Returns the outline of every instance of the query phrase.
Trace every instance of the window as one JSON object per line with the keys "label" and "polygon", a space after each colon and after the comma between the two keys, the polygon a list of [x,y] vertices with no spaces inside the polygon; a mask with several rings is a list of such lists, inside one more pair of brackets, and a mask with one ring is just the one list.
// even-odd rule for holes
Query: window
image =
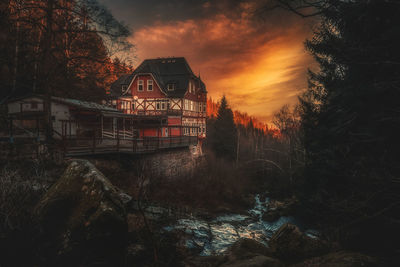
{"label": "window", "polygon": [[126,91],[128,87],[127,85],[122,85],[122,92]]}
{"label": "window", "polygon": [[153,80],[148,80],[147,83],[147,90],[149,91],[153,91]]}
{"label": "window", "polygon": [[161,104],[161,109],[164,110],[166,109],[166,104],[167,103],[163,102]]}
{"label": "window", "polygon": [[168,91],[172,91],[175,90],[175,84],[170,83],[168,84],[167,85],[167,89]]}
{"label": "window", "polygon": [[134,101],[131,105],[131,109],[134,110],[135,110],[135,105]]}
{"label": "window", "polygon": [[144,83],[144,81],[142,80],[138,80],[138,91],[143,91]]}
{"label": "window", "polygon": [[195,86],[194,82],[191,82],[191,91],[194,95],[195,91]]}
{"label": "window", "polygon": [[205,103],[203,103],[203,112],[207,111],[206,110],[206,108],[207,104]]}
{"label": "window", "polygon": [[31,102],[31,109],[37,109],[38,107],[38,103],[36,102]]}
{"label": "window", "polygon": [[157,102],[156,105],[156,110],[160,110],[160,102]]}

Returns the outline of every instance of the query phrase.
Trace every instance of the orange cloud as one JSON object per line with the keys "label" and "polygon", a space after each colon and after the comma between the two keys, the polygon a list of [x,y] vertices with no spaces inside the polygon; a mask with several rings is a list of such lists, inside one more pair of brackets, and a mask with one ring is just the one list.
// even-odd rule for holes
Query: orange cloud
{"label": "orange cloud", "polygon": [[[132,42],[136,44],[139,61],[148,58],[171,56],[183,56],[187,58],[195,74],[201,72],[201,77],[205,81],[210,96],[216,99],[225,94],[233,108],[246,112],[265,121],[270,120],[272,114],[285,104],[294,104],[297,100],[297,96],[301,89],[306,88],[306,71],[313,61],[304,49],[303,42],[310,33],[310,27],[300,19],[290,17],[284,26],[274,25],[273,21],[268,23],[256,22],[250,18],[250,7],[244,5],[239,18],[231,18],[223,14],[218,14],[207,18],[168,22],[157,22],[136,31],[132,37]],[[281,19],[277,21],[283,23]]]}

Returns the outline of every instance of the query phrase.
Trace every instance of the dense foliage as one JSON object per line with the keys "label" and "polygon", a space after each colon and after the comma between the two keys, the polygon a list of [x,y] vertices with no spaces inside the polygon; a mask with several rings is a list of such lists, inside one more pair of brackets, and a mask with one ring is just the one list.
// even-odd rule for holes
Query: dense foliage
{"label": "dense foliage", "polygon": [[400,16],[400,1],[311,1],[316,14],[320,16],[321,22],[312,39],[306,42],[306,46],[319,64],[319,72],[310,72],[310,87],[301,98],[302,126],[304,133],[304,144],[306,151],[306,171],[304,177],[304,201],[308,203],[313,215],[324,225],[334,228],[329,234],[347,246],[377,251],[394,252],[400,247],[392,233],[399,227],[400,193],[398,154],[400,143],[398,139],[400,132],[399,114],[400,84],[399,76],[400,70]]}
{"label": "dense foliage", "polygon": [[0,7],[0,101],[10,97],[30,93],[48,94],[81,99],[97,101],[104,99],[105,90],[121,73],[125,73],[130,68],[118,59],[110,59],[122,51],[127,52],[131,46],[126,39],[130,33],[126,27],[113,18],[110,12],[96,1],[88,0],[51,0],[41,1],[10,0],[1,2]]}

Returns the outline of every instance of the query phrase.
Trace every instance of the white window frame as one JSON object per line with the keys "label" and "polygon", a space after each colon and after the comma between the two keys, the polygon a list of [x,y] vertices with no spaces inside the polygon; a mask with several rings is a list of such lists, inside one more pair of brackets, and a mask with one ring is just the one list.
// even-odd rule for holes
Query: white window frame
{"label": "white window frame", "polygon": [[[154,86],[153,81],[154,80],[147,80],[147,91],[153,91]],[[151,85],[151,90],[150,88]]]}
{"label": "white window frame", "polygon": [[144,91],[144,80],[138,80],[137,90],[140,92]]}

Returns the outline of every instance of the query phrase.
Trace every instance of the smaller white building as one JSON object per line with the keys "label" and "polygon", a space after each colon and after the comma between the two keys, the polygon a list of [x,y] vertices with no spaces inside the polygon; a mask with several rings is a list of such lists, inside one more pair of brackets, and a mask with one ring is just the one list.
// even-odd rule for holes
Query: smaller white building
{"label": "smaller white building", "polygon": [[[61,139],[65,137],[92,136],[97,129],[93,126],[98,124],[99,118],[105,115],[114,115],[118,116],[121,112],[113,108],[95,103],[65,98],[51,97],[51,113],[53,132],[53,138],[57,139]],[[9,131],[11,136],[18,137],[33,137],[35,136],[39,138],[44,137],[44,132],[46,119],[45,104],[44,97],[39,95],[31,95],[29,96],[10,100],[7,105],[8,107],[8,115],[11,122]]]}

